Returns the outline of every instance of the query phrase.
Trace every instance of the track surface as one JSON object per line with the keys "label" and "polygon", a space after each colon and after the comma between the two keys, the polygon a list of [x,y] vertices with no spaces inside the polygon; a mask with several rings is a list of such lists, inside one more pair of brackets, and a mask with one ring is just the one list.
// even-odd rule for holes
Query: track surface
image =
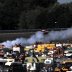
{"label": "track surface", "polygon": [[0,33],[0,42],[8,40],[12,40],[18,38],[25,37],[23,38],[28,38],[36,32],[19,32],[17,33]]}
{"label": "track surface", "polygon": [[[39,31],[43,30],[41,29],[25,29],[23,30],[0,30],[0,42],[8,40],[13,40],[17,38],[24,37],[24,38],[28,38],[36,32]],[[53,28],[49,28],[45,30],[49,31],[54,30],[55,31],[66,30],[68,28],[57,28],[51,29]]]}

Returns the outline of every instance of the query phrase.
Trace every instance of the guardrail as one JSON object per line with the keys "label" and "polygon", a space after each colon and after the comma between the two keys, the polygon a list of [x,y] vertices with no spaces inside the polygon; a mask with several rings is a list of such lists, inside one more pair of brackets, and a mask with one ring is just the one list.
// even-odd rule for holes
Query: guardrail
{"label": "guardrail", "polygon": [[35,32],[43,30],[51,31],[52,30],[56,31],[65,30],[69,28],[49,28],[47,29],[28,29],[16,30],[0,30],[0,33],[12,33],[25,32]]}

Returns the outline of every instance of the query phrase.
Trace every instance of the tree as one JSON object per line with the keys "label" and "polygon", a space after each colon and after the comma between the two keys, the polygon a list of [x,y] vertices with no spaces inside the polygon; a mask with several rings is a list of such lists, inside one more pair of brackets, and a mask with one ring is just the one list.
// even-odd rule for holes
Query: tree
{"label": "tree", "polygon": [[36,28],[36,26],[35,22],[36,18],[40,13],[42,9],[40,8],[42,7],[38,7],[35,9],[31,10],[24,12],[26,11],[22,12],[22,13],[19,20],[19,29],[32,29]]}
{"label": "tree", "polygon": [[0,25],[1,29],[17,29],[17,26],[19,15],[22,10],[23,4],[22,0],[5,0],[0,2],[3,3],[3,6],[1,6],[0,13]]}
{"label": "tree", "polygon": [[68,6],[70,5],[58,5],[54,8],[53,9],[52,11],[46,10],[40,13],[42,14],[38,15],[37,20],[36,18],[36,23],[38,26],[38,28],[63,28],[70,27],[72,23],[72,19],[71,21],[72,15],[72,10],[69,9],[72,8]]}
{"label": "tree", "polygon": [[56,0],[36,0],[33,2],[37,5],[42,6],[40,7],[45,7],[45,8],[50,6],[51,5],[52,5],[58,1]]}

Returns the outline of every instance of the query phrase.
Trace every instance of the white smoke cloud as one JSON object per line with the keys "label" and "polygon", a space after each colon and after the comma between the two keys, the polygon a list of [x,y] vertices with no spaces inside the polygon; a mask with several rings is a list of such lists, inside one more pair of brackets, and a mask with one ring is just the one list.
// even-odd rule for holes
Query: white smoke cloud
{"label": "white smoke cloud", "polygon": [[69,28],[69,29],[61,31],[50,31],[48,34],[44,35],[45,34],[41,31],[36,32],[36,33],[29,38],[28,39],[24,38],[18,38],[12,41],[8,40],[8,41],[1,43],[3,44],[7,47],[9,48],[15,45],[15,44],[19,44],[23,45],[28,44],[32,44],[38,41],[41,42],[47,42],[57,40],[62,40],[72,38],[72,28]]}
{"label": "white smoke cloud", "polygon": [[37,32],[29,38],[28,39],[24,38],[18,38],[12,41],[8,40],[7,41],[2,43],[4,45],[6,45],[4,46],[9,48],[15,45],[16,44],[21,44],[22,46],[26,44],[32,44],[38,41],[42,41],[43,43],[43,36],[44,38],[43,32],[39,31]]}
{"label": "white smoke cloud", "polygon": [[48,33],[45,37],[45,40],[49,41],[58,40],[65,40],[71,38],[72,38],[72,28],[69,28],[69,29],[61,31],[52,31]]}

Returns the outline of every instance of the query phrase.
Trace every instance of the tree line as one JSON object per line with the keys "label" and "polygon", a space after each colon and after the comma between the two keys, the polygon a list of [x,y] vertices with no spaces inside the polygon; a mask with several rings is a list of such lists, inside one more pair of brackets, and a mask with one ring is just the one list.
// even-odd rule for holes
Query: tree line
{"label": "tree line", "polygon": [[72,20],[72,3],[64,4],[60,4],[56,1],[58,0],[0,0],[0,30],[14,30],[29,29],[41,29],[56,28],[64,28],[71,27],[72,22],[71,18]]}

